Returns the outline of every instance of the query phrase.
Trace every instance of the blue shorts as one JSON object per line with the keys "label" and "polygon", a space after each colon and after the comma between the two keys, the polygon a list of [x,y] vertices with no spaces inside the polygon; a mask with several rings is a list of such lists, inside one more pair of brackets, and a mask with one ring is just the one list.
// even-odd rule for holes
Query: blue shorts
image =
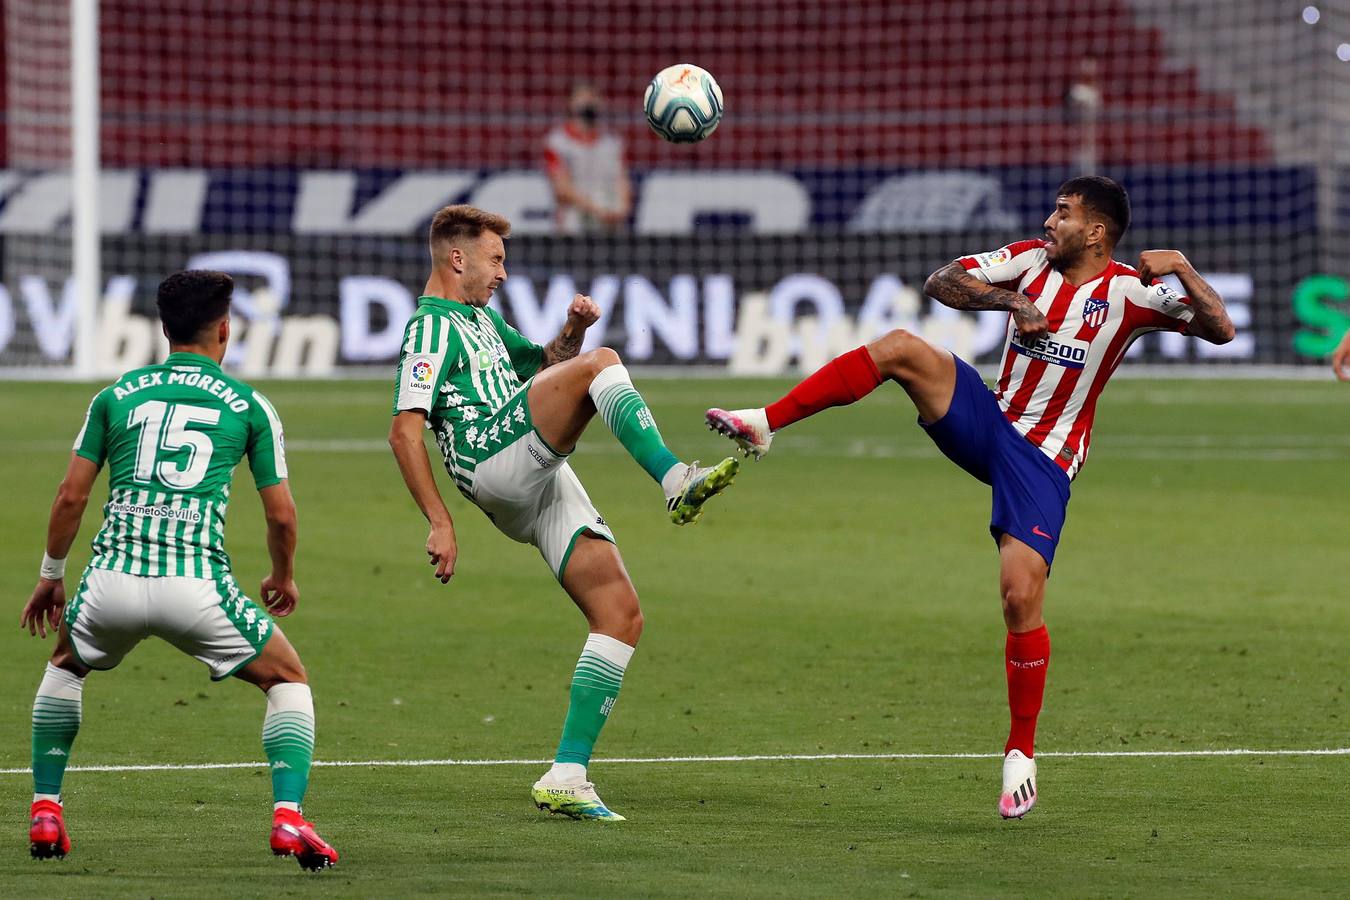
{"label": "blue shorts", "polygon": [[948,413],[931,425],[919,422],[936,445],[952,461],[994,489],[990,530],[996,542],[1005,532],[1036,550],[1050,566],[1065,520],[1071,485],[1067,475],[1050,458],[1024,438],[1006,419],[993,392],[983,382],[975,368],[953,356],[956,366],[955,388]]}

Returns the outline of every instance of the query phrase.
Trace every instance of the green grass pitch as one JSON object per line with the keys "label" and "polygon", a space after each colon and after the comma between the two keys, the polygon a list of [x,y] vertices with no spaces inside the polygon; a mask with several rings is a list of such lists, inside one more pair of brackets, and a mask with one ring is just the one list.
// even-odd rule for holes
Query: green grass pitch
{"label": "green grass pitch", "polygon": [[[343,854],[339,868],[312,877],[267,853],[268,781],[263,768],[70,773],[65,792],[75,852],[63,862],[28,859],[25,818],[31,785],[26,773],[0,774],[8,823],[0,832],[0,895],[22,897],[366,896],[536,894],[551,896],[1307,896],[1341,894],[1350,880],[1350,756],[1042,756],[1040,807],[1020,823],[998,819],[996,758],[605,763],[605,757],[998,752],[1006,726],[994,545],[987,535],[988,493],[926,443],[901,392],[888,386],[861,404],[797,425],[690,529],[668,523],[659,492],[596,421],[572,463],[617,534],[649,623],[591,771],[606,801],[631,821],[611,828],[546,817],[528,802],[538,765],[316,768],[306,810]],[[1350,387],[1328,383],[1137,381],[1116,383],[1103,399],[1092,457],[1077,483],[1046,606],[1055,649],[1038,743],[1042,753],[1348,747]],[[300,611],[283,625],[306,661],[316,695],[319,760],[536,760],[552,756],[585,626],[533,550],[499,536],[481,514],[453,496],[462,557],[451,585],[436,584],[424,559],[425,530],[384,446],[390,390],[384,383],[265,384],[286,423],[292,484],[301,512]],[[0,579],[10,624],[0,634],[0,768],[26,770],[31,697],[49,648],[17,629],[18,612],[36,577],[48,506],[90,391],[86,386],[24,383],[0,386]],[[259,761],[262,696],[240,682],[210,684],[202,666],[150,641],[115,672],[91,677],[72,765]],[[701,427],[702,409],[772,400],[785,382],[638,379],[673,449],[687,457],[719,458],[730,446]],[[243,585],[254,591],[266,564],[258,500],[241,469],[227,537]],[[104,497],[101,480],[71,561],[77,576]]]}

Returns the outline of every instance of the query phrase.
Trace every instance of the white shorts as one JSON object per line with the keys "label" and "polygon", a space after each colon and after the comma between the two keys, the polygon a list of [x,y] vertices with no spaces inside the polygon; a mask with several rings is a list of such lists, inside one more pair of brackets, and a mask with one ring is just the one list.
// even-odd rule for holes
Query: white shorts
{"label": "white shorts", "polygon": [[269,615],[240,591],[232,576],[227,573],[210,579],[171,576],[161,577],[135,576],[120,572],[91,568],[86,571],[74,598],[67,606],[65,617],[75,655],[88,668],[102,670],[115,668],[138,643],[149,636],[157,636],[208,666],[213,680],[224,680],[256,657],[276,629]]}
{"label": "white shorts", "polygon": [[473,500],[503,533],[517,541],[537,547],[559,582],[578,536],[586,531],[614,543],[613,533],[596,509],[564,456],[554,451],[532,430],[478,464],[474,472]]}

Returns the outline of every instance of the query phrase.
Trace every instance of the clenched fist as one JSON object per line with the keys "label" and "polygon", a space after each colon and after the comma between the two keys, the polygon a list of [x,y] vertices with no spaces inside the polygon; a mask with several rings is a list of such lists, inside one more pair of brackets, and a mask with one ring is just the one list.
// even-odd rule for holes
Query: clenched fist
{"label": "clenched fist", "polygon": [[568,308],[567,317],[570,324],[584,329],[597,322],[601,314],[600,307],[591,297],[577,293]]}
{"label": "clenched fist", "polygon": [[1181,252],[1174,250],[1146,250],[1140,254],[1138,267],[1140,280],[1146,286],[1151,285],[1154,280],[1162,276],[1179,273],[1189,268],[1190,263]]}

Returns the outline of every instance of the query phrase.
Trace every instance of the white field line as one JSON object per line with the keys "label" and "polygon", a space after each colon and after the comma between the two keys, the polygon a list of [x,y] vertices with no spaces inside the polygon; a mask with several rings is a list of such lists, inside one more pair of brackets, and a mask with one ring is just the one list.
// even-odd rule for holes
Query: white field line
{"label": "white field line", "polygon": [[[913,760],[917,761],[1000,759],[999,753],[887,753],[865,754],[838,753],[834,754],[786,754],[602,758],[594,760],[594,764],[674,764],[862,760],[884,761]],[[1236,748],[1201,750],[1077,751],[1046,751],[1038,754],[1036,758],[1142,758],[1350,756],[1350,748],[1296,749],[1257,749]],[[315,760],[314,767],[394,767],[403,768],[550,765],[551,759],[410,759],[406,760]],[[131,772],[248,769],[267,768],[267,762],[240,762],[188,764],[144,764],[71,766],[67,772]],[[30,774],[30,768],[1,768],[0,775]]]}

